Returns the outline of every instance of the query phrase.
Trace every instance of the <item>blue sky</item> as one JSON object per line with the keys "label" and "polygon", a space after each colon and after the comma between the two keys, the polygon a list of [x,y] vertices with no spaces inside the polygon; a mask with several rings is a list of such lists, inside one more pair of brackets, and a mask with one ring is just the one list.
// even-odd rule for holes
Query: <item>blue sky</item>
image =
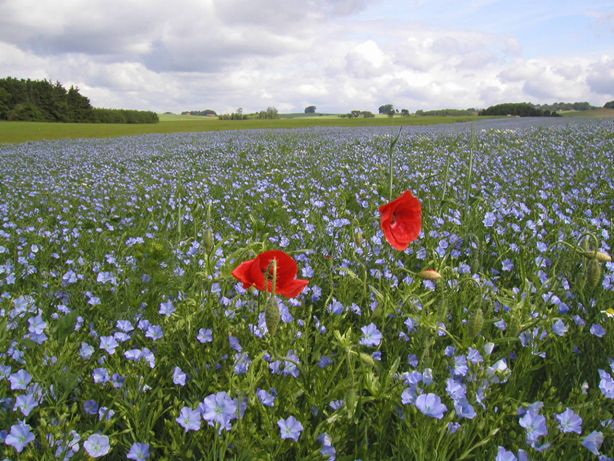
{"label": "blue sky", "polygon": [[347,112],[353,109],[376,111],[382,103],[412,110],[422,109],[482,107],[501,102],[524,101],[543,103],[558,101],[588,101],[598,106],[614,98],[614,0],[561,1],[431,0],[180,0],[161,0],[0,0],[0,75],[27,78],[44,78],[78,86],[96,106],[178,111],[209,108],[224,113],[241,107],[248,112],[274,106],[283,112],[300,112],[308,105],[316,105],[321,112]]}

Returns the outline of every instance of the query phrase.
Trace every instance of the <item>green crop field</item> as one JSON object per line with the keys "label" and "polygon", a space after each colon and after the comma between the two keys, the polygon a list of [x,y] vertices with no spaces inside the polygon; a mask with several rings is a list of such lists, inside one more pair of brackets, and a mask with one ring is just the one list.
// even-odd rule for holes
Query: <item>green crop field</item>
{"label": "green crop field", "polygon": [[99,138],[157,133],[197,132],[210,131],[275,128],[300,128],[318,126],[360,127],[367,126],[387,126],[426,125],[472,121],[485,118],[474,116],[424,117],[377,117],[369,119],[351,119],[335,117],[307,117],[287,119],[263,120],[252,119],[239,121],[225,120],[195,116],[176,116],[164,114],[159,124],[104,124],[29,122],[0,122],[0,143],[18,143],[27,141],[72,138],[84,138],[88,137]]}

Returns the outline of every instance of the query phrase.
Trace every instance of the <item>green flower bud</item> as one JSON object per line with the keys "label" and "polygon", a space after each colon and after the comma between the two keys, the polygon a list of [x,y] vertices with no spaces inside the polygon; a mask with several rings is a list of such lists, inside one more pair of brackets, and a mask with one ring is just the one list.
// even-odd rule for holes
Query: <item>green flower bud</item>
{"label": "green flower bud", "polygon": [[277,301],[274,297],[270,297],[266,304],[265,311],[265,319],[268,331],[271,335],[275,335],[280,322],[281,317],[279,307]]}
{"label": "green flower bud", "polygon": [[474,338],[478,336],[482,329],[484,321],[483,313],[482,308],[478,307],[475,312],[473,316],[468,323],[468,334],[470,338]]}
{"label": "green flower bud", "polygon": [[596,288],[601,280],[602,271],[601,264],[596,258],[591,258],[587,264],[587,269],[586,278],[588,285],[592,288]]}

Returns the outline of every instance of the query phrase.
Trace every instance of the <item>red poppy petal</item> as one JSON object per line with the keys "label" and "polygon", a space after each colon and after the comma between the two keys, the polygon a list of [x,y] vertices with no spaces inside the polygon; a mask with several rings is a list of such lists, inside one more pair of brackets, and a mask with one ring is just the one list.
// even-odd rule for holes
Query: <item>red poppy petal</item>
{"label": "red poppy petal", "polygon": [[282,286],[277,286],[277,293],[288,298],[293,298],[298,296],[304,289],[309,283],[309,280],[299,279],[294,279]]}
{"label": "red poppy petal", "polygon": [[271,262],[276,259],[277,265],[277,277],[276,286],[282,286],[295,279],[298,272],[298,266],[295,260],[288,254],[280,250],[270,250],[263,253],[258,256],[260,268],[264,274],[268,270],[272,271]]}
{"label": "red poppy petal", "polygon": [[401,196],[389,203],[381,206],[379,209],[381,216],[381,226],[387,241],[397,250],[402,251],[406,249],[412,241],[417,239],[421,230],[421,202],[409,191],[405,191]]}
{"label": "red poppy petal", "polygon": [[238,266],[232,271],[232,275],[241,282],[243,282],[245,289],[253,284],[253,281],[250,274],[251,268],[255,260],[249,260],[242,263]]}

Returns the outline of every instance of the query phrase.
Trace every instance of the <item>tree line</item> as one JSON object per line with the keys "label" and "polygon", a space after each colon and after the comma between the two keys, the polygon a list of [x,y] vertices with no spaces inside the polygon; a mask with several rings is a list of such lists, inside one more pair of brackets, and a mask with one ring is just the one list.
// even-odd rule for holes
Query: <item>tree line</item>
{"label": "tree line", "polygon": [[499,115],[508,116],[518,116],[523,117],[530,116],[534,117],[545,116],[561,116],[557,113],[547,109],[545,110],[541,109],[530,103],[504,103],[491,106],[486,109],[479,111],[478,115],[485,115],[494,116]]}
{"label": "tree line", "polygon": [[0,120],[25,121],[63,122],[86,123],[156,123],[160,120],[155,112],[133,110],[93,108],[88,98],[80,94],[78,88],[72,85],[67,91],[60,82],[53,83],[46,80],[19,79],[9,77],[0,79]]}

